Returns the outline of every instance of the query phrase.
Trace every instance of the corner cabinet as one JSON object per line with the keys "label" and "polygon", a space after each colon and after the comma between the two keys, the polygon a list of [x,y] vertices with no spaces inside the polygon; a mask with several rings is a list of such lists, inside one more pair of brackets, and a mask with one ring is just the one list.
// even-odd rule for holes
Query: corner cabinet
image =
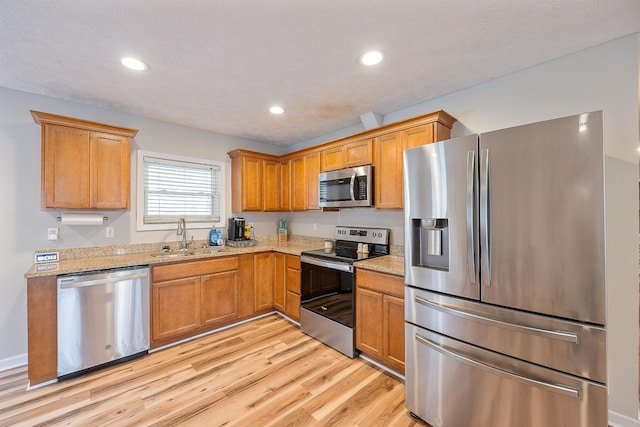
{"label": "corner cabinet", "polygon": [[41,205],[43,209],[52,208],[77,209],[128,209],[130,196],[130,141],[138,130],[119,127],[36,111],[31,111],[34,120],[42,126],[41,189]]}
{"label": "corner cabinet", "polygon": [[398,372],[404,374],[405,367],[404,346],[404,281],[402,277],[362,269],[358,269],[356,276],[356,347],[364,354]]}

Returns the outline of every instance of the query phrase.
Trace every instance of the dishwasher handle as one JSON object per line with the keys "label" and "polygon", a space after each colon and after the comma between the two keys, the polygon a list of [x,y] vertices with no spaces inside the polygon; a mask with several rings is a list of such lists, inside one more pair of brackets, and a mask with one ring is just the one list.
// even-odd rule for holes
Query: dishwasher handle
{"label": "dishwasher handle", "polygon": [[93,286],[101,285],[120,282],[130,280],[140,279],[148,277],[148,272],[146,272],[123,275],[112,276],[108,275],[105,277],[96,276],[99,278],[88,280],[83,280],[78,277],[74,277],[66,279],[59,279],[58,285],[60,289],[69,289]]}

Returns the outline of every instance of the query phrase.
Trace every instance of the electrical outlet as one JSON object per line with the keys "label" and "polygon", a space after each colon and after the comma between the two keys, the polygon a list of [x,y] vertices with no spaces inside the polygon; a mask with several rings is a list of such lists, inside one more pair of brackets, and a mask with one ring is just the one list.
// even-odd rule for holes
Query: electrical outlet
{"label": "electrical outlet", "polygon": [[313,223],[312,226],[313,231],[317,231],[317,223]]}
{"label": "electrical outlet", "polygon": [[106,227],[106,231],[105,234],[107,238],[113,238],[115,234],[115,227]]}
{"label": "electrical outlet", "polygon": [[56,227],[54,228],[48,228],[48,240],[58,240],[58,230],[60,230]]}

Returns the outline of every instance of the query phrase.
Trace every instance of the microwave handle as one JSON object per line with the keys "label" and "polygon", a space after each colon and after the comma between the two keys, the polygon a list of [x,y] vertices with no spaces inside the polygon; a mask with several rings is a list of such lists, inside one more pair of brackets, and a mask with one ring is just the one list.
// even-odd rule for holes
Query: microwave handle
{"label": "microwave handle", "polygon": [[356,173],[354,172],[351,177],[350,182],[350,195],[352,203],[353,204],[355,205],[356,200],[355,199],[354,184],[355,186]]}

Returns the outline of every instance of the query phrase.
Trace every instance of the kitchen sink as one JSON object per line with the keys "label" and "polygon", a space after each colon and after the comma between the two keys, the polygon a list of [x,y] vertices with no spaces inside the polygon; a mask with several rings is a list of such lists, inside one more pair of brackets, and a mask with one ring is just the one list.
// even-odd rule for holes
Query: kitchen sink
{"label": "kitchen sink", "polygon": [[223,248],[203,248],[201,249],[179,250],[168,251],[154,254],[152,256],[159,258],[173,258],[197,255],[214,254],[225,251]]}

